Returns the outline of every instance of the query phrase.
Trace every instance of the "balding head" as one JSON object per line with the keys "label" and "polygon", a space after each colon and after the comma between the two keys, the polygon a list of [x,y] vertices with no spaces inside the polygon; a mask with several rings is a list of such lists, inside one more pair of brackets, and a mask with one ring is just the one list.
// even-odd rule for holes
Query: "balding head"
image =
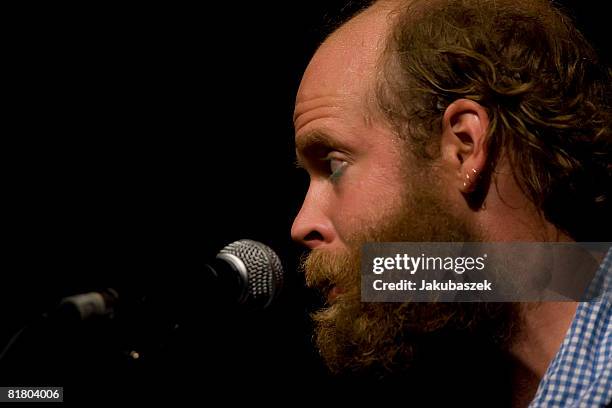
{"label": "balding head", "polygon": [[[296,100],[294,118],[296,147],[298,160],[311,175],[311,185],[303,206],[294,223],[292,236],[311,248],[323,246],[345,249],[348,238],[355,233],[357,224],[375,224],[386,212],[397,211],[399,198],[403,192],[401,165],[401,149],[397,149],[397,140],[385,122],[372,119],[369,100],[373,98],[373,87],[376,82],[376,65],[383,49],[389,26],[388,16],[391,9],[388,2],[379,2],[357,15],[330,36],[320,47],[312,59],[303,77]],[[341,187],[344,194],[338,194]]]}
{"label": "balding head", "polygon": [[373,96],[372,89],[375,84],[376,72],[376,65],[383,49],[390,25],[390,13],[395,2],[385,1],[379,1],[350,20],[329,36],[319,48],[310,62],[305,72],[297,95],[294,119],[297,131],[304,122],[299,117],[312,101],[327,97],[340,98],[346,103],[359,104],[365,101],[371,102]]}

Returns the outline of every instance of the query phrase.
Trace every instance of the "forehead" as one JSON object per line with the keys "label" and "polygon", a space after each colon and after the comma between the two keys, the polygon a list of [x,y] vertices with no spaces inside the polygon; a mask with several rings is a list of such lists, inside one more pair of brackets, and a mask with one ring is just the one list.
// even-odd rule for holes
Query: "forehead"
{"label": "forehead", "polygon": [[352,19],[335,32],[322,44],[313,57],[304,74],[296,99],[296,116],[300,113],[301,104],[305,104],[312,100],[323,97],[338,97],[355,101],[363,100],[369,87],[373,83],[377,58],[382,50],[389,23],[387,16],[390,9],[386,3],[377,3]]}

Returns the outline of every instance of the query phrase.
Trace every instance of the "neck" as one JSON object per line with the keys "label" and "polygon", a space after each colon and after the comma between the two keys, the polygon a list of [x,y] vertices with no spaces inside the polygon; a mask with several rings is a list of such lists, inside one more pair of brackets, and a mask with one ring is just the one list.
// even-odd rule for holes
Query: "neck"
{"label": "neck", "polygon": [[[578,304],[574,302],[536,302],[532,303],[520,303],[519,317],[521,321],[521,328],[509,350],[512,362],[512,407],[527,407],[534,397],[539,384],[560,347],[572,321]],[[498,195],[489,195],[486,210],[478,213],[479,222],[485,226],[491,242],[572,242],[572,238],[560,231],[541,217],[532,205],[516,191],[512,190],[504,195],[510,199],[504,201]],[[506,220],[502,224],[499,220]],[[510,200],[512,205],[507,204]]]}
{"label": "neck", "polygon": [[573,319],[578,303],[574,302],[546,302],[542,303],[526,303],[521,305],[522,330],[509,350],[514,361],[513,374],[513,406],[518,407],[527,406],[534,396],[538,386],[552,360],[558,351]]}
{"label": "neck", "polygon": [[[526,407],[533,400],[539,384],[560,347],[574,317],[578,302],[535,302],[533,303],[520,303],[519,317],[521,321],[521,329],[512,342],[509,351],[513,365],[512,402],[514,407]],[[545,219],[530,200],[526,197],[516,183],[508,163],[502,164],[486,194],[486,207],[478,209],[472,213],[476,221],[487,234],[486,238],[490,242],[569,242],[574,241],[570,236],[561,231]]]}

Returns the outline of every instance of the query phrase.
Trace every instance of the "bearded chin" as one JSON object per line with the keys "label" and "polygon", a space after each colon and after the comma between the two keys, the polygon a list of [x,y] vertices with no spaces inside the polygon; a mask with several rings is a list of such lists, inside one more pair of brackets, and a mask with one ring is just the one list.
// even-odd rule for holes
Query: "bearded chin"
{"label": "bearded chin", "polygon": [[340,295],[335,304],[314,314],[313,319],[316,325],[315,334],[316,344],[323,359],[330,370],[334,373],[354,373],[373,372],[380,373],[396,371],[402,361],[405,367],[413,358],[413,343],[397,337],[402,335],[396,326],[399,315],[393,315],[396,311],[382,304],[362,304],[354,293]]}
{"label": "bearded chin", "polygon": [[367,374],[382,377],[410,370],[417,359],[426,360],[429,352],[440,354],[440,350],[432,350],[428,347],[434,344],[446,343],[447,348],[463,343],[462,339],[476,338],[487,341],[501,350],[509,346],[516,321],[516,309],[513,304],[500,303],[362,303],[358,293],[351,292],[339,296],[334,304],[312,315],[315,326],[315,341],[321,356],[332,373]]}
{"label": "bearded chin", "polygon": [[410,369],[416,359],[427,352],[427,345],[441,339],[455,339],[461,336],[484,339],[502,348],[508,347],[517,328],[517,305],[504,303],[362,303],[360,297],[360,244],[366,242],[428,242],[453,241],[473,242],[481,240],[474,228],[448,213],[438,197],[431,195],[430,191],[413,191],[411,205],[403,205],[404,212],[377,224],[384,226],[376,230],[363,231],[352,239],[347,253],[331,253],[324,250],[314,250],[304,261],[302,267],[305,272],[308,286],[322,290],[325,296],[333,287],[341,288],[341,293],[330,306],[316,312],[312,316],[315,326],[315,341],[323,360],[333,373],[372,373],[379,377]]}

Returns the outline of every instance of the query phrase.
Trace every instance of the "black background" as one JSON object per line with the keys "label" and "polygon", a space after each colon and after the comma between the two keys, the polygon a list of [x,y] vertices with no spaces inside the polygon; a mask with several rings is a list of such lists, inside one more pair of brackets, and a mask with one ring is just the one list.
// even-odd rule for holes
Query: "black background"
{"label": "black background", "polygon": [[[3,142],[4,264],[2,271],[0,344],[4,344],[24,325],[33,326],[1,369],[5,385],[64,385],[66,401],[127,398],[138,399],[157,394],[188,397],[190,388],[211,397],[223,385],[236,385],[228,399],[265,399],[278,390],[338,389],[338,380],[329,378],[311,347],[307,312],[318,305],[318,295],[305,291],[295,265],[302,250],[290,242],[289,230],[307,187],[307,177],[294,167],[292,115],[294,99],[301,75],[312,53],[337,16],[355,8],[337,0],[279,3],[210,4],[194,7],[144,4],[140,7],[39,5],[3,13],[6,23],[4,47],[5,123]],[[288,288],[272,309],[264,313],[246,313],[223,306],[206,304],[198,276],[202,264],[227,244],[243,237],[265,242],[278,252],[288,272]],[[96,322],[76,328],[38,325],[38,315],[53,308],[63,296],[110,287],[120,289],[125,312],[113,322]],[[606,59],[603,6],[564,2]],[[142,357],[134,362],[124,354],[136,349]]]}

